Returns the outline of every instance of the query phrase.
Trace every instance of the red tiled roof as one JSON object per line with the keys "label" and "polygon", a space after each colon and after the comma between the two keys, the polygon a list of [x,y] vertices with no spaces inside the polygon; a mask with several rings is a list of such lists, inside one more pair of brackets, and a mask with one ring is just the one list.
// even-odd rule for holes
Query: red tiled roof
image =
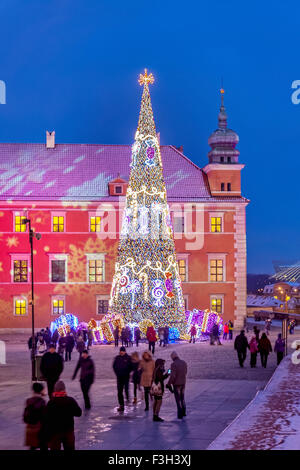
{"label": "red tiled roof", "polygon": [[[108,192],[108,183],[118,178],[128,181],[131,158],[131,146],[127,145],[71,144],[56,144],[55,149],[47,149],[45,144],[9,144],[1,143],[0,148],[0,200],[97,200],[112,199]],[[241,200],[243,198],[213,198],[210,193],[207,177],[205,173],[173,146],[162,146],[161,150],[168,200],[199,201]]]}

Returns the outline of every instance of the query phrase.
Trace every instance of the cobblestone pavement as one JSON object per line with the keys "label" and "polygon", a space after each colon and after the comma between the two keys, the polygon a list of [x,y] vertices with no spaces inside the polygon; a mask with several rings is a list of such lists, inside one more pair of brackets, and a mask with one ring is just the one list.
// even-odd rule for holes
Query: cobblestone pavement
{"label": "cobblestone pavement", "polygon": [[[166,366],[169,367],[171,351],[175,349],[188,364],[188,379],[186,391],[187,417],[182,421],[176,420],[176,408],[174,398],[167,390],[164,397],[160,415],[165,419],[164,423],[153,423],[151,413],[144,412],[144,404],[140,396],[136,406],[130,405],[126,407],[123,415],[118,414],[117,409],[116,385],[111,366],[113,359],[117,352],[114,346],[93,346],[91,354],[96,364],[96,381],[91,390],[92,410],[75,419],[76,439],[76,449],[206,449],[209,445],[245,407],[258,391],[264,388],[276,367],[275,353],[270,355],[267,369],[261,368],[259,363],[257,369],[250,369],[248,356],[244,370],[239,367],[232,342],[227,342],[221,346],[211,346],[207,343],[169,345],[166,349],[157,347],[155,358],[161,357],[167,359]],[[6,341],[7,349],[7,365],[0,365],[0,449],[23,449],[24,431],[22,416],[24,401],[30,394],[30,363],[26,337],[22,335],[1,335],[1,339]],[[67,362],[61,378],[65,381],[69,395],[73,396],[83,407],[83,401],[78,381],[70,381],[78,355],[75,351],[71,362]],[[147,346],[142,343],[137,350],[143,352]],[[274,344],[276,334],[272,332],[270,341]],[[134,347],[127,352],[135,351]]]}

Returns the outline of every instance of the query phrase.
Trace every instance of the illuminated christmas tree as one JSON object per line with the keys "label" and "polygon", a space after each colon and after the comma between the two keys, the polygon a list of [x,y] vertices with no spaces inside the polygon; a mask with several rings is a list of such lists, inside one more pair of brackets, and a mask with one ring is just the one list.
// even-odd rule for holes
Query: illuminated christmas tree
{"label": "illuminated christmas tree", "polygon": [[152,321],[156,327],[163,326],[177,327],[182,337],[186,330],[184,303],[173,238],[173,233],[167,201],[159,143],[156,133],[149,90],[149,83],[154,83],[154,77],[145,70],[144,75],[139,76],[139,83],[144,86],[138,126],[132,150],[131,170],[125,205],[116,266],[112,286],[109,312],[115,314],[123,314],[126,323],[140,322],[147,319]]}

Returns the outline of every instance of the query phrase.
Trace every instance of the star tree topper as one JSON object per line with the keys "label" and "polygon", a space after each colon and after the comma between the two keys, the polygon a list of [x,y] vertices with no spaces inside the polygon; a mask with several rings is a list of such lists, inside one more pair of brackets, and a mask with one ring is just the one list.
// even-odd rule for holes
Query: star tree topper
{"label": "star tree topper", "polygon": [[138,81],[141,86],[144,85],[148,85],[148,83],[153,84],[154,82],[154,77],[152,73],[151,72],[148,76],[147,70],[145,67],[144,71],[144,75],[142,74],[139,75],[139,77]]}

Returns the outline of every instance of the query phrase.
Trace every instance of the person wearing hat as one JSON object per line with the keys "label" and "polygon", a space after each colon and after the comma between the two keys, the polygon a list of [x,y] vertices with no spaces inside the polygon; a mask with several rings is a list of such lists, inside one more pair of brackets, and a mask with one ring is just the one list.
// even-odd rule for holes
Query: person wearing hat
{"label": "person wearing hat", "polygon": [[127,401],[129,401],[129,383],[130,373],[132,369],[132,364],[131,357],[127,354],[124,345],[120,349],[119,355],[115,357],[113,364],[113,369],[116,375],[117,379],[117,385],[119,406],[118,411],[124,411],[124,400],[123,392],[124,388]]}
{"label": "person wearing hat", "polygon": [[153,375],[153,380],[150,392],[154,399],[153,402],[153,421],[160,422],[165,421],[159,416],[159,412],[162,404],[162,400],[164,392],[164,381],[169,375],[169,373],[165,373],[165,360],[161,359],[157,359],[155,362],[155,367]]}
{"label": "person wearing hat", "polygon": [[178,419],[182,419],[186,414],[185,396],[184,398],[186,381],[187,369],[187,365],[185,361],[180,359],[176,351],[171,352],[171,357],[173,361],[171,365],[171,372],[167,387],[172,392],[174,392],[177,407],[178,415]]}
{"label": "person wearing hat", "polygon": [[26,400],[26,404],[23,415],[23,419],[26,424],[25,439],[25,445],[29,447],[31,451],[37,449],[45,450],[47,449],[45,434],[46,403],[43,397],[44,395],[44,387],[42,383],[34,382],[32,387],[33,393],[32,397]]}
{"label": "person wearing hat", "polygon": [[74,418],[82,416],[82,411],[75,399],[67,395],[65,385],[63,381],[59,380],[55,385],[53,394],[47,405],[47,420],[48,442],[50,450],[60,450],[62,444],[64,450],[75,450]]}
{"label": "person wearing hat", "polygon": [[42,357],[40,368],[41,371],[46,380],[48,389],[48,393],[50,400],[56,382],[57,382],[63,370],[63,360],[60,354],[59,355],[56,351],[55,345],[51,342],[49,349],[49,351],[45,353]]}
{"label": "person wearing hat", "polygon": [[88,350],[85,349],[80,357],[74,372],[72,379],[73,381],[76,377],[77,373],[79,369],[81,369],[80,378],[81,389],[83,394],[86,410],[90,409],[91,407],[89,396],[89,390],[94,381],[95,372],[95,368],[94,363],[92,359],[89,355]]}

